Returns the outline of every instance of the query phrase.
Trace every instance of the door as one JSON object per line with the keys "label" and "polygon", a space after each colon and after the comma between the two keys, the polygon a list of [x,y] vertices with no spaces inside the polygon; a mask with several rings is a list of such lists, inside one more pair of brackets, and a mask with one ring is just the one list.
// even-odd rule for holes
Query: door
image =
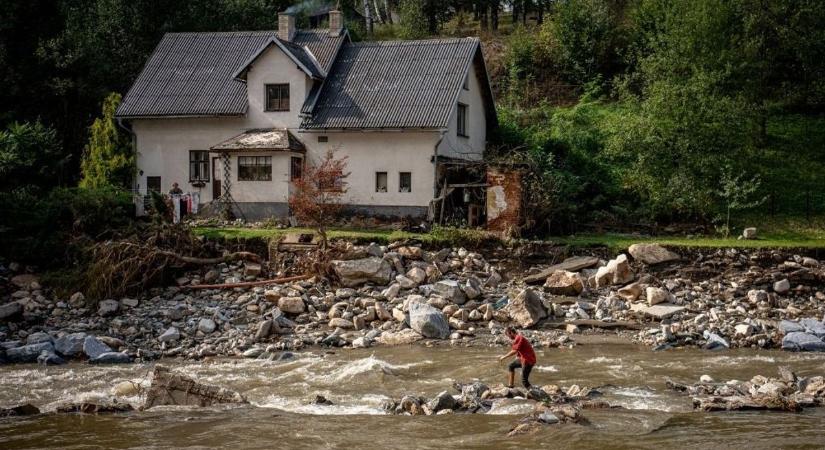
{"label": "door", "polygon": [[220,157],[212,157],[212,196],[214,201],[220,198],[222,194],[222,165],[220,161]]}

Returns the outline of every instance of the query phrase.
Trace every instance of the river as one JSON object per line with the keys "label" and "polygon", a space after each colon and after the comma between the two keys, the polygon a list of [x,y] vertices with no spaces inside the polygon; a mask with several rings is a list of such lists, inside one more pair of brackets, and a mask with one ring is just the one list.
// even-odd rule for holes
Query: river
{"label": "river", "polygon": [[[800,375],[825,375],[825,354],[801,354],[776,351],[736,350],[713,353],[689,348],[653,353],[649,348],[623,343],[604,343],[565,349],[537,350],[539,362],[530,380],[534,383],[602,387],[603,399],[626,410],[584,410],[591,426],[569,425],[546,426],[538,434],[508,438],[506,434],[525,409],[516,402],[486,415],[388,416],[381,411],[382,401],[408,393],[429,396],[450,388],[452,382],[479,379],[489,385],[504,381],[505,371],[495,358],[507,349],[467,348],[383,347],[361,350],[313,351],[298,353],[295,359],[284,362],[230,359],[197,362],[167,361],[163,362],[202,381],[241,391],[254,407],[191,408],[161,407],[143,412],[104,416],[46,414],[30,417],[0,419],[0,448],[193,448],[216,447],[247,448],[397,448],[402,449],[457,448],[562,448],[585,449],[624,448],[825,448],[825,408],[808,409],[799,414],[774,412],[700,413],[691,411],[690,399],[665,389],[664,378],[693,383],[705,373],[717,380],[748,379],[755,375],[776,376],[778,366],[788,366]],[[63,366],[12,365],[0,367],[0,406],[29,402],[47,411],[60,402],[106,395],[119,381],[142,379],[147,386],[151,365],[96,366],[74,363]],[[334,402],[333,406],[308,405],[308,400],[319,393]]]}

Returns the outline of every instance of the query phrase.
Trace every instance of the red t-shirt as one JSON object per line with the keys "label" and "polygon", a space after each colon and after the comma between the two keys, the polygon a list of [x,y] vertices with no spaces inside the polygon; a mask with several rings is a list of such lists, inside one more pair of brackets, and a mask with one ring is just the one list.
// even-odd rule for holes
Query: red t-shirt
{"label": "red t-shirt", "polygon": [[536,365],[536,355],[529,341],[520,334],[517,334],[513,342],[512,347],[516,352],[523,365]]}

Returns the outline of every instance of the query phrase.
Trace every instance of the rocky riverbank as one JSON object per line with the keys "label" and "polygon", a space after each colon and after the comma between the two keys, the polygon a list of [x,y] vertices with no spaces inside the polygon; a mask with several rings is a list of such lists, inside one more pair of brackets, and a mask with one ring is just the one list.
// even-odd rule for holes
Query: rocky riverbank
{"label": "rocky riverbank", "polygon": [[6,287],[0,306],[0,361],[57,364],[68,358],[85,358],[91,362],[112,363],[172,357],[242,356],[256,358],[280,358],[283,352],[312,346],[359,347],[421,343],[428,345],[504,345],[507,341],[502,332],[504,325],[515,324],[540,348],[574,344],[576,334],[619,330],[622,335],[659,349],[685,345],[717,349],[734,347],[783,348],[790,350],[822,350],[825,346],[825,269],[818,259],[780,251],[708,250],[670,250],[654,244],[635,245],[609,261],[590,254],[569,257],[554,264],[524,266],[507,257],[509,251],[500,248],[495,258],[458,247],[431,251],[410,243],[388,245],[349,246],[330,266],[335,275],[331,280],[315,278],[289,283],[244,287],[202,289],[206,286],[265,280],[273,275],[267,263],[224,263],[183,274],[173,286],[152,289],[137,297],[89,302],[80,291],[66,298],[57,297],[33,275],[14,264],[0,268]]}

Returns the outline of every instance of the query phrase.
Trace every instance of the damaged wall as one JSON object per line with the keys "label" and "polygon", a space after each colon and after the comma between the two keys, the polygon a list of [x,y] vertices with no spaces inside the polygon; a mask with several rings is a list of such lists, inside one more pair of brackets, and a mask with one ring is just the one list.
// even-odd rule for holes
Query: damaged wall
{"label": "damaged wall", "polygon": [[522,195],[521,172],[516,169],[490,166],[487,170],[487,199],[486,203],[487,215],[487,229],[494,232],[511,233],[517,229],[521,223],[522,209]]}

